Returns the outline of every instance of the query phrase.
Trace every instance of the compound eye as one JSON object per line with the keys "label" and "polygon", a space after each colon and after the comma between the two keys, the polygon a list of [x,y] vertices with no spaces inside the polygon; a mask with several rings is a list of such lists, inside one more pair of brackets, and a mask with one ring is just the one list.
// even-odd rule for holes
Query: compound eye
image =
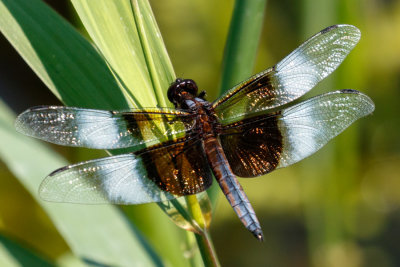
{"label": "compound eye", "polygon": [[197,96],[198,88],[196,84],[193,80],[188,79],[187,81],[186,79],[186,85],[187,91],[191,94],[195,96]]}
{"label": "compound eye", "polygon": [[167,96],[170,102],[175,104],[176,103],[175,99],[176,95],[177,86],[176,84],[172,84],[169,88],[167,94]]}

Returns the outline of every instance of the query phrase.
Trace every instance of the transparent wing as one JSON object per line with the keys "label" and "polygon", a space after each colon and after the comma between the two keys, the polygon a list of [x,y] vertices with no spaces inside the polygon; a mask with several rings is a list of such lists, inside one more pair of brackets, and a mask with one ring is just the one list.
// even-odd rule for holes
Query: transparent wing
{"label": "transparent wing", "polygon": [[205,158],[203,149],[199,140],[184,140],[180,142],[141,152],[108,157],[75,164],[58,169],[49,175],[42,183],[39,190],[40,196],[45,200],[57,202],[64,202],[90,204],[112,203],[119,204],[137,204],[169,200],[180,196],[199,193],[207,189],[212,184],[212,177]]}
{"label": "transparent wing", "polygon": [[369,114],[374,110],[374,104],[369,97],[355,90],[342,90],[321,95],[310,99],[278,112],[261,115],[236,123],[225,126],[220,139],[230,165],[237,176],[244,177],[253,177],[265,174],[277,168],[285,167],[295,163],[309,156],[319,150],[330,140],[339,134],[356,120]]}
{"label": "transparent wing", "polygon": [[18,116],[15,125],[16,129],[23,134],[61,145],[102,149],[113,149],[130,147],[137,150],[147,147],[175,138],[179,138],[185,136],[186,132],[192,128],[194,123],[191,114],[173,109],[139,109],[123,112],[77,108],[71,107],[44,106],[29,109]]}
{"label": "transparent wing", "polygon": [[259,112],[286,104],[298,98],[310,90],[319,82],[335,70],[357,43],[360,38],[360,32],[356,27],[349,25],[334,25],[323,30],[309,39],[280,62],[273,67],[253,76],[249,79],[237,85],[216,101],[213,105],[222,124],[227,124],[255,115]]}

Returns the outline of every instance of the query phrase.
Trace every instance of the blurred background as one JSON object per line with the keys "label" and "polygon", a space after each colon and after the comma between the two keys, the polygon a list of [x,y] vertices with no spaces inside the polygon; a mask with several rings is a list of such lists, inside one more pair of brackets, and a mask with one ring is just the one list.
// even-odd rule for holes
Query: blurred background
{"label": "blurred background", "polygon": [[[213,216],[211,234],[222,266],[378,266],[387,267],[400,266],[400,29],[400,1],[390,0],[326,0],[276,1],[270,0],[267,4],[263,30],[254,73],[261,71],[275,64],[309,37],[328,26],[343,23],[356,25],[362,32],[361,41],[336,72],[321,83],[304,98],[330,91],[347,88],[356,89],[369,95],[377,106],[373,115],[360,120],[314,155],[288,168],[276,171],[261,178],[240,180],[258,216],[265,235],[265,243],[259,243],[243,227],[222,194]],[[202,90],[206,90],[208,100],[214,100],[218,95],[223,53],[234,1],[184,0],[157,1],[153,0],[151,4],[178,77],[194,79]],[[51,259],[69,249],[42,210],[0,161],[0,231],[32,247]],[[34,105],[60,104],[52,95],[19,56],[2,34],[0,40],[0,96],[17,114]],[[80,26],[69,1],[47,0],[50,5],[71,22]],[[54,147],[73,163],[82,159],[100,157],[96,152]]]}

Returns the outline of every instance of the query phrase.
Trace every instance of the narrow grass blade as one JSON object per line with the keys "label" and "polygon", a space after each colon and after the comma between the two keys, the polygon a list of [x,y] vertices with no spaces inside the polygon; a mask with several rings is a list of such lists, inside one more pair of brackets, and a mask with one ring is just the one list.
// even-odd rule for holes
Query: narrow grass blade
{"label": "narrow grass blade", "polygon": [[230,26],[229,33],[225,47],[223,63],[222,78],[220,88],[220,93],[227,91],[236,84],[249,77],[252,73],[262,28],[264,16],[264,12],[267,1],[265,0],[255,0],[251,1],[241,0],[236,0]]}

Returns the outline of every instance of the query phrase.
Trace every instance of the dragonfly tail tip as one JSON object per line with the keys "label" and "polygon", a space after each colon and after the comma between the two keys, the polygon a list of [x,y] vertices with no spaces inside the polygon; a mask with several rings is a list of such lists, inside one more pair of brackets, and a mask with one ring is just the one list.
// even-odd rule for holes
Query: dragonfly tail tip
{"label": "dragonfly tail tip", "polygon": [[264,238],[263,233],[261,229],[256,229],[253,233],[254,236],[261,242],[265,241],[264,240]]}

